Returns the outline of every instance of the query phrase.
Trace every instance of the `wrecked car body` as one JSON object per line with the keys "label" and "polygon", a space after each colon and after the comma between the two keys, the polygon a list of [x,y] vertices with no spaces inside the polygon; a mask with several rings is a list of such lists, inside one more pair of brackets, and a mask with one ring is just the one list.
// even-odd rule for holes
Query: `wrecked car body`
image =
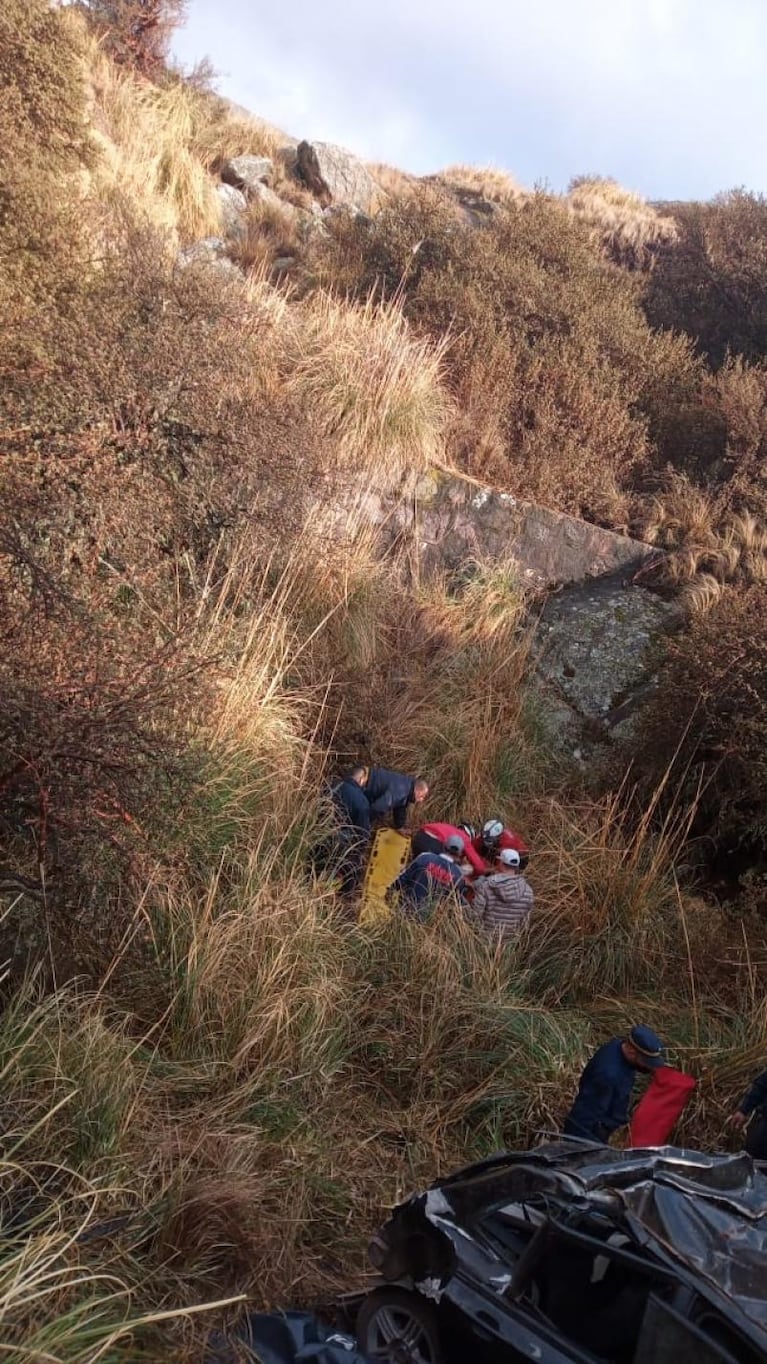
{"label": "wrecked car body", "polygon": [[386,1364],[492,1364],[533,1359],[542,1364],[681,1364],[760,1364],[767,1359],[767,1178],[747,1156],[709,1155],[670,1147],[627,1151],[561,1138],[524,1153],[509,1153],[467,1168],[400,1205],[370,1245],[370,1258],[380,1278],[377,1286],[358,1303],[357,1336],[363,1353]]}

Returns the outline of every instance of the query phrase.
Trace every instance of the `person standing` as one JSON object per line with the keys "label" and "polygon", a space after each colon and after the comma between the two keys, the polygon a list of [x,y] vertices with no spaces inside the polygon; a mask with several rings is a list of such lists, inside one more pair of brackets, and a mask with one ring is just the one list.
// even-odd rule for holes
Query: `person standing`
{"label": "person standing", "polygon": [[390,892],[399,895],[404,911],[412,917],[425,918],[429,910],[435,903],[454,894],[464,903],[464,879],[458,864],[464,855],[465,846],[462,838],[455,836],[448,837],[441,852],[424,852],[415,857],[390,887]]}
{"label": "person standing", "polygon": [[763,1071],[755,1078],[734,1113],[729,1116],[728,1123],[739,1130],[747,1127],[745,1149],[754,1159],[767,1160],[767,1071]]}
{"label": "person standing", "polygon": [[588,1062],[582,1074],[577,1095],[563,1126],[564,1134],[600,1143],[607,1143],[611,1134],[628,1123],[630,1102],[634,1083],[639,1073],[650,1073],[665,1064],[664,1046],[653,1030],[644,1025],[634,1025],[626,1038],[615,1038],[601,1046]]}
{"label": "person standing", "polygon": [[391,816],[393,827],[401,831],[406,828],[409,808],[412,804],[419,804],[426,800],[430,790],[427,783],[422,777],[413,777],[388,769],[372,767],[364,787],[364,792],[368,800],[372,817],[382,819]]}
{"label": "person standing", "polygon": [[517,850],[506,848],[498,853],[494,872],[476,882],[473,901],[467,915],[472,921],[476,921],[489,936],[507,940],[517,936],[533,908],[534,898],[532,889],[520,870],[521,857]]}

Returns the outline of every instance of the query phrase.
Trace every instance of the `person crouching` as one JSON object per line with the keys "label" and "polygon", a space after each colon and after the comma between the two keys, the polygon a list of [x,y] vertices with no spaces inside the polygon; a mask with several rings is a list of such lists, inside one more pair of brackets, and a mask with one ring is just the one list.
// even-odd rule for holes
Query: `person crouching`
{"label": "person crouching", "polygon": [[390,887],[390,894],[399,895],[403,912],[411,917],[425,919],[432,908],[440,901],[452,895],[456,896],[461,903],[465,903],[465,884],[463,875],[458,864],[464,856],[465,845],[463,839],[455,835],[447,838],[441,851],[425,851],[414,858]]}
{"label": "person crouching", "polygon": [[526,921],[533,907],[534,895],[530,885],[520,870],[521,856],[517,849],[503,848],[497,854],[494,872],[476,881],[473,901],[467,913],[468,917],[479,925],[488,935],[505,940],[511,939],[517,935]]}

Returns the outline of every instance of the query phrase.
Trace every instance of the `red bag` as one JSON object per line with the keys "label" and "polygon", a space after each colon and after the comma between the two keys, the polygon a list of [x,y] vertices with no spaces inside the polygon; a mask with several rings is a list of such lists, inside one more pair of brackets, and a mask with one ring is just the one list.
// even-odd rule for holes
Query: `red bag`
{"label": "red bag", "polygon": [[634,1111],[630,1126],[628,1147],[643,1147],[660,1146],[666,1144],[672,1130],[696,1087],[695,1079],[671,1067],[663,1066],[654,1071],[650,1085]]}

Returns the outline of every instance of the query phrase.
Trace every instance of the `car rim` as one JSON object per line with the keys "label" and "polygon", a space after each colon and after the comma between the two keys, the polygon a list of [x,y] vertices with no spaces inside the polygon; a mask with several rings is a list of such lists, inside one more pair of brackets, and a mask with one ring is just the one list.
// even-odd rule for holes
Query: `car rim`
{"label": "car rim", "polygon": [[388,1361],[392,1364],[433,1364],[434,1356],[428,1332],[421,1322],[402,1307],[381,1307],[371,1321],[368,1330],[367,1350],[373,1358]]}

